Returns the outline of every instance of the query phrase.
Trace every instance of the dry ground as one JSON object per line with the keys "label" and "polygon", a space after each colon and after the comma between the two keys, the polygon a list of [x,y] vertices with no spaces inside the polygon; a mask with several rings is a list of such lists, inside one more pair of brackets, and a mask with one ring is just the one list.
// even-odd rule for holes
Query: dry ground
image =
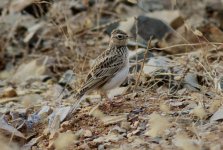
{"label": "dry ground", "polygon": [[[0,2],[0,108],[1,120],[0,125],[1,137],[0,146],[4,149],[10,150],[19,149],[97,149],[101,150],[106,149],[149,149],[218,150],[223,149],[223,127],[222,88],[223,84],[222,77],[223,70],[222,66],[223,18],[223,4],[220,0],[178,1],[124,0],[83,0],[73,1],[69,0],[47,1],[36,0],[36,2],[25,0],[10,1],[4,0]],[[81,85],[94,60],[108,45],[110,31],[115,27],[123,29],[135,38],[129,42],[132,67],[127,81],[110,94],[114,96],[112,104],[105,102],[97,106],[101,100],[100,96],[95,92],[90,93],[81,104],[81,106],[71,118],[66,120],[70,106],[76,101],[72,96]],[[157,19],[153,21],[149,17]]]}

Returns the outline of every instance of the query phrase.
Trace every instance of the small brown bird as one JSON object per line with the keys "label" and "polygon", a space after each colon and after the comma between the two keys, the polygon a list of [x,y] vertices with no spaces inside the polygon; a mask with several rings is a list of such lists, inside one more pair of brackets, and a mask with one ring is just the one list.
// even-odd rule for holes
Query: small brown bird
{"label": "small brown bird", "polygon": [[112,89],[121,85],[128,75],[129,69],[129,60],[127,44],[128,36],[124,31],[117,29],[116,29],[112,31],[109,46],[102,54],[97,57],[94,65],[89,73],[85,82],[78,93],[76,94],[75,98],[79,100],[76,104],[73,105],[71,109],[71,113],[73,113],[77,107],[78,107],[82,100],[81,99],[83,95],[93,90],[99,90],[101,94],[102,95],[106,97],[108,100],[107,92]]}

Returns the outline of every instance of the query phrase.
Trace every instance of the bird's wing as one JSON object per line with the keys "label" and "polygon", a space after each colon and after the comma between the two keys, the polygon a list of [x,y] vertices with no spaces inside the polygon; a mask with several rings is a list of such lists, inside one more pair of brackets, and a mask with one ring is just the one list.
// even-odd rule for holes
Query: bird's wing
{"label": "bird's wing", "polygon": [[99,63],[105,59],[105,58],[109,56],[109,49],[106,50],[102,53],[96,58],[94,63],[93,66],[97,65]]}
{"label": "bird's wing", "polygon": [[88,75],[84,85],[83,85],[82,89],[92,89],[92,88],[100,86],[107,82],[110,79],[120,70],[125,66],[123,65],[125,65],[122,57],[121,56],[113,55],[112,56],[108,56],[102,59],[95,64],[93,68]]}

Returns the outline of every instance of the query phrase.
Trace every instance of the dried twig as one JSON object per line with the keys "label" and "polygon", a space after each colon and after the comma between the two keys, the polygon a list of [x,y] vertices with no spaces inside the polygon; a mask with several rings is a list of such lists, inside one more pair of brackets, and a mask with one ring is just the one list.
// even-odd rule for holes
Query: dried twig
{"label": "dried twig", "polygon": [[135,90],[137,88],[138,84],[139,81],[144,67],[147,54],[148,54],[149,48],[151,45],[152,36],[151,36],[148,42],[147,48],[144,54],[144,58],[142,64],[141,65],[141,69],[138,76],[137,81],[136,79]]}

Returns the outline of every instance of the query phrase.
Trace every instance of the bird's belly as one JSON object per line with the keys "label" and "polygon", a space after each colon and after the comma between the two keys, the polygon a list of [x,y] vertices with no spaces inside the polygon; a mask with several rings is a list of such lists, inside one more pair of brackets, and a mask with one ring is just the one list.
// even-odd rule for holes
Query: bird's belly
{"label": "bird's belly", "polygon": [[111,90],[112,89],[121,85],[124,81],[128,75],[129,71],[129,64],[127,64],[124,68],[117,73],[111,80],[102,87],[102,90],[107,91]]}

